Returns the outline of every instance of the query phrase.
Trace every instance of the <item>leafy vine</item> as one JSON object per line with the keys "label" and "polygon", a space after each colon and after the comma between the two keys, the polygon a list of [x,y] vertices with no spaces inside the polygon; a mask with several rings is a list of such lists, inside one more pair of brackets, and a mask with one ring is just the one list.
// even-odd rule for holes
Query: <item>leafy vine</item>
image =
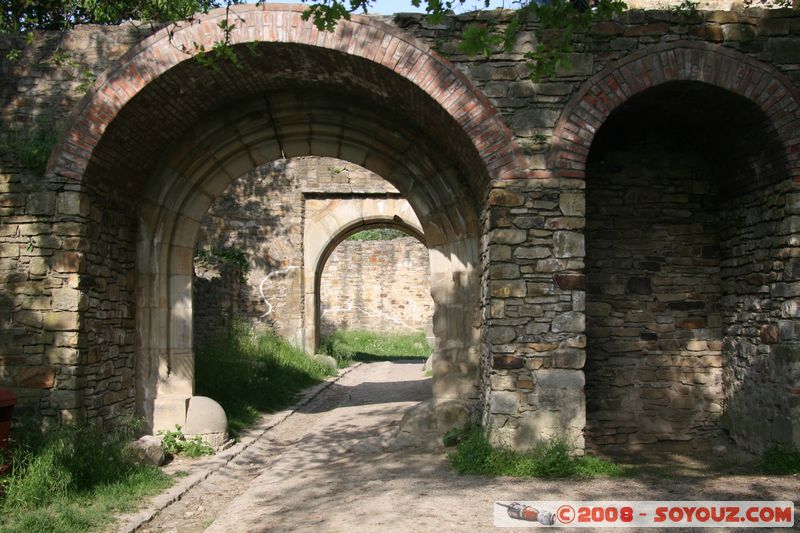
{"label": "leafy vine", "polygon": [[504,29],[498,25],[489,25],[482,23],[471,24],[464,29],[459,47],[460,51],[470,55],[484,54],[488,57],[496,48],[501,47],[506,51],[511,51],[518,35],[530,20],[539,22],[536,34],[537,41],[534,49],[525,53],[532,79],[536,81],[555,75],[558,69],[569,66],[569,56],[574,50],[575,35],[586,31],[596,22],[612,19],[623,12],[627,7],[623,0],[597,0],[590,6],[580,0],[551,0],[545,3],[529,1],[516,10]]}

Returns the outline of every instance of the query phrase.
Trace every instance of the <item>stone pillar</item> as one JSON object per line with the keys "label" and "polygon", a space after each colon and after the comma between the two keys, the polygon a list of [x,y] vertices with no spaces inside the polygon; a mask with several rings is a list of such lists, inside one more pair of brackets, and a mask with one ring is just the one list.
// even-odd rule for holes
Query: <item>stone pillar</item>
{"label": "stone pillar", "polygon": [[583,232],[585,208],[582,180],[514,180],[490,191],[485,225],[487,232],[484,259],[485,268],[483,310],[486,327],[483,386],[484,422],[494,443],[525,449],[556,435],[567,438],[577,453],[582,453],[584,444],[582,433],[585,423],[584,377],[582,369],[585,361],[585,334],[583,259],[585,252]]}

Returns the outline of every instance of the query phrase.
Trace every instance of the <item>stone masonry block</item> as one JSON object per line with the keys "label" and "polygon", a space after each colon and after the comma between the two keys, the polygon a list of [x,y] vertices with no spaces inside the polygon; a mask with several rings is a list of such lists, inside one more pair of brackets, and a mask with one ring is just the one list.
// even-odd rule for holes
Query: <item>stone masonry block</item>
{"label": "stone masonry block", "polygon": [[554,234],[554,256],[559,258],[580,257],[585,257],[585,241],[583,233],[568,231],[556,231]]}
{"label": "stone masonry block", "polygon": [[490,411],[494,414],[516,414],[518,411],[522,397],[521,393],[505,391],[492,391],[490,402]]}
{"label": "stone masonry block", "polygon": [[546,389],[583,389],[585,382],[584,373],[579,370],[570,370],[556,369],[550,370],[540,369],[535,372],[536,383],[539,388]]}
{"label": "stone masonry block", "polygon": [[566,332],[581,333],[585,331],[585,314],[582,312],[575,312],[573,311],[557,315],[552,322],[552,331],[557,332]]}

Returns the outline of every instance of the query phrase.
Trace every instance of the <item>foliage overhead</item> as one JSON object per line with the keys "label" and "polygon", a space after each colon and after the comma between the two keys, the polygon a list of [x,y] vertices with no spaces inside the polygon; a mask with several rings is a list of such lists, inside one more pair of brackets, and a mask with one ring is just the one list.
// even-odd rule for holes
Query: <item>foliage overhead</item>
{"label": "foliage overhead", "polygon": [[194,13],[207,11],[228,3],[240,3],[240,0],[13,0],[0,0],[0,32],[24,32],[32,30],[54,30],[67,29],[78,24],[118,24],[125,21],[136,20],[164,23],[174,22],[191,17]]}

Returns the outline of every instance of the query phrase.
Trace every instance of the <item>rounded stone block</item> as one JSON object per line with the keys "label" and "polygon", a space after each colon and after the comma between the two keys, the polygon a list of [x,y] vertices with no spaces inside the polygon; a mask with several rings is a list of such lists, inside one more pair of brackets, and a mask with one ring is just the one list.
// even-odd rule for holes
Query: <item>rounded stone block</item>
{"label": "rounded stone block", "polygon": [[183,428],[184,435],[199,436],[215,448],[219,448],[228,438],[228,421],[224,410],[217,402],[210,398],[201,396],[192,396],[189,400],[185,424]]}

